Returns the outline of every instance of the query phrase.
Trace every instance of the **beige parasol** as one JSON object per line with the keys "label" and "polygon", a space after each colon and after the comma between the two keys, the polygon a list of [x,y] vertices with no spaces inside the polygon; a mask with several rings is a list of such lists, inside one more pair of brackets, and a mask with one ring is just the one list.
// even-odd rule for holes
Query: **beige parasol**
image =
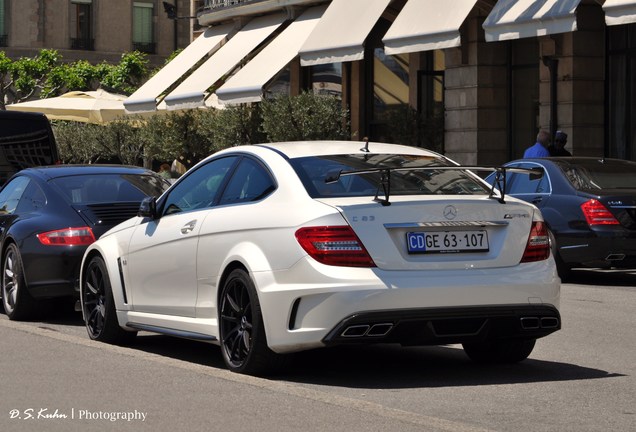
{"label": "beige parasol", "polygon": [[109,122],[126,115],[123,104],[126,96],[110,93],[101,89],[94,91],[72,91],[57,97],[43,99],[12,104],[6,106],[7,110],[18,111],[40,112],[46,115],[50,120],[67,120],[100,124]]}

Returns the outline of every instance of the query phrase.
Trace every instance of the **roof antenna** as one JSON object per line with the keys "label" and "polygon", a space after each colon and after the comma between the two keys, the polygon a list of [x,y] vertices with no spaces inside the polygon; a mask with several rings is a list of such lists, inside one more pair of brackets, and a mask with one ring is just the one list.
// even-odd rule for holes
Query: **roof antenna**
{"label": "roof antenna", "polygon": [[362,148],[360,148],[360,151],[367,153],[370,152],[369,147],[369,139],[368,137],[364,137],[363,139],[365,143],[365,146]]}

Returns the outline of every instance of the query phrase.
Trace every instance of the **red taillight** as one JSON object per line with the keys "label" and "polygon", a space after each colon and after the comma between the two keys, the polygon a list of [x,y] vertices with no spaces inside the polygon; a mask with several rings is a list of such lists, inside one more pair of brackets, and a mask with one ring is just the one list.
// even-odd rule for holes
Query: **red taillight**
{"label": "red taillight", "polygon": [[68,228],[41,233],[36,236],[42,244],[47,245],[72,246],[86,246],[92,244],[96,240],[90,227],[80,227],[78,228]]}
{"label": "red taillight", "polygon": [[313,258],[317,261],[327,265],[357,267],[375,267],[375,264],[361,242],[349,226],[328,226],[324,227],[309,227],[299,229],[295,234],[298,241],[302,248]]}
{"label": "red taillight", "polygon": [[592,199],[582,204],[581,208],[588,224],[591,225],[618,225],[619,223],[617,219],[612,214],[602,203],[594,199]]}
{"label": "red taillight", "polygon": [[533,221],[530,233],[524,253],[521,262],[531,262],[544,260],[548,258],[550,254],[550,246],[548,230],[545,224],[539,221]]}

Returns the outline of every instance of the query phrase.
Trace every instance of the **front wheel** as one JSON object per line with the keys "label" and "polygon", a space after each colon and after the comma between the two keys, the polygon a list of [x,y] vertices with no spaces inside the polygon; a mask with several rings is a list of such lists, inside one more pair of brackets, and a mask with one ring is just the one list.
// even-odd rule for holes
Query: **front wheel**
{"label": "front wheel", "polygon": [[231,272],[223,286],[219,300],[219,317],[221,346],[224,362],[231,371],[253,375],[260,375],[275,371],[280,368],[285,360],[285,356],[275,353],[268,348],[260,304],[254,284],[248,274],[243,269],[236,269]]}
{"label": "front wheel", "polygon": [[463,346],[465,352],[472,361],[483,363],[516,363],[525,360],[531,353],[536,343],[536,339],[501,339],[475,343],[465,343]]}
{"label": "front wheel", "polygon": [[95,256],[89,262],[83,275],[82,288],[82,310],[88,334],[91,339],[113,344],[125,344],[131,342],[137,332],[130,332],[123,329],[119,326],[109,276],[104,261],[101,257]]}
{"label": "front wheel", "polygon": [[18,247],[12,242],[5,251],[2,269],[2,301],[5,312],[9,319],[14,320],[25,320],[33,317],[36,307],[36,301],[28,292],[24,275],[23,265]]}

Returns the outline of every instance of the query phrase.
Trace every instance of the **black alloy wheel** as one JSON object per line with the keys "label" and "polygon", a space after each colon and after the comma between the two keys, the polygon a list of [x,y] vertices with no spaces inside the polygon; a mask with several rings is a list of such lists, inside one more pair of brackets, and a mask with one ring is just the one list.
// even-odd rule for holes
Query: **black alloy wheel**
{"label": "black alloy wheel", "polygon": [[11,242],[5,251],[2,269],[2,302],[6,315],[12,320],[23,320],[31,318],[35,312],[36,302],[27,291],[22,262],[19,251],[16,245]]}
{"label": "black alloy wheel", "polygon": [[136,332],[130,332],[123,329],[119,326],[117,319],[110,281],[104,261],[100,256],[95,256],[89,262],[85,270],[83,278],[81,298],[83,315],[88,334],[91,339],[114,344],[124,344],[131,341],[136,336]]}
{"label": "black alloy wheel", "polygon": [[243,269],[236,269],[231,272],[223,286],[220,298],[220,333],[222,353],[225,362],[229,369],[235,372],[254,375],[259,375],[271,372],[283,365],[285,357],[270,350],[267,344],[261,311],[256,290],[248,274]]}

